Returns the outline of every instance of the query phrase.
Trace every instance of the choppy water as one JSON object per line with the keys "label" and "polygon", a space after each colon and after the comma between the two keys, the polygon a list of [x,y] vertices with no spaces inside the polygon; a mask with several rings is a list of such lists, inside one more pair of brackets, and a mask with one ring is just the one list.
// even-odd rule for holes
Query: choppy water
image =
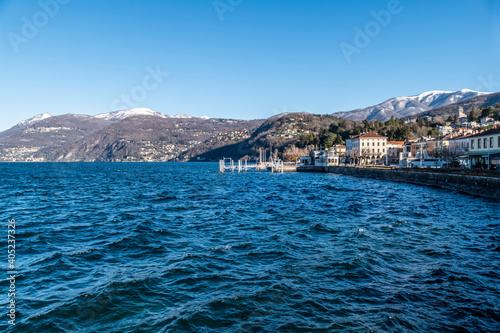
{"label": "choppy water", "polygon": [[[4,227],[10,219],[16,219],[18,275],[16,285],[18,314],[16,327],[7,326],[7,316],[0,318],[0,329],[9,332],[426,332],[434,331],[491,332],[500,331],[500,203],[438,189],[326,174],[218,174],[217,164],[0,164],[0,218]],[[3,309],[7,304],[8,284],[3,280],[0,292],[0,303]],[[0,262],[6,270],[7,228],[3,227],[3,257]]]}

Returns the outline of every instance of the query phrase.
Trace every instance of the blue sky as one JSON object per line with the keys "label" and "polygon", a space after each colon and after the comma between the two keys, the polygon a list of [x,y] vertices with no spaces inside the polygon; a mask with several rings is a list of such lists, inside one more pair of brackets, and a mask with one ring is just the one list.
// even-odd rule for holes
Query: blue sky
{"label": "blue sky", "polygon": [[[495,0],[444,0],[440,1],[406,0],[307,0],[157,0],[41,0],[0,0],[0,88],[2,100],[0,107],[0,130],[5,130],[20,121],[45,112],[55,115],[73,113],[94,115],[130,107],[146,107],[168,114],[183,113],[202,116],[249,119],[269,117],[279,112],[305,111],[315,113],[330,113],[374,105],[392,97],[418,94],[430,90],[459,90],[465,88],[483,91],[500,91],[500,68],[497,61],[500,47],[500,5]],[[357,50],[345,57],[345,45]],[[367,35],[360,39],[357,30]]]}

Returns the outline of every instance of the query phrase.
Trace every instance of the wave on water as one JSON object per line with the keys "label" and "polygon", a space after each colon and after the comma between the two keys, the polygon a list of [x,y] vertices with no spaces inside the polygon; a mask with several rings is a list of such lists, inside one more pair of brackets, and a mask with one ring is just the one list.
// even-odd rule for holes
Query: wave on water
{"label": "wave on water", "polygon": [[[18,275],[16,280],[17,314],[15,327],[0,320],[0,330],[7,332],[381,332],[429,332],[436,331],[491,332],[500,331],[500,250],[500,204],[452,192],[401,184],[321,174],[218,173],[216,164],[207,163],[99,164],[67,164],[48,163],[44,164],[0,164],[1,201],[6,205],[0,209],[0,220],[16,219],[18,241],[16,251]],[[8,299],[4,292],[0,298],[0,306],[7,307]]]}

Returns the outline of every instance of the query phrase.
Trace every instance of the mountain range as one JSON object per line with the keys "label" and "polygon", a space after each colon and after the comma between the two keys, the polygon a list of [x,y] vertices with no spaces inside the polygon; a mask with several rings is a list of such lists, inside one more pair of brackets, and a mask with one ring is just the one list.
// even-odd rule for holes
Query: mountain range
{"label": "mountain range", "polygon": [[[144,108],[136,108],[134,109],[117,111],[109,113],[100,114],[95,116],[97,118],[106,120],[111,121],[118,121],[123,120],[130,117],[143,116],[153,116],[166,119],[166,118],[189,119],[198,118],[196,117],[184,114],[179,114],[172,116],[161,113],[150,109]],[[202,117],[199,119],[211,119],[208,117]]]}
{"label": "mountain range", "polygon": [[398,97],[390,99],[377,105],[361,109],[357,109],[352,111],[334,113],[333,115],[355,121],[361,121],[366,119],[371,120],[387,121],[393,116],[396,118],[402,118],[415,115],[440,107],[452,104],[480,96],[491,94],[464,89],[456,92],[440,91],[431,91],[419,95],[407,97]]}
{"label": "mountain range", "polygon": [[419,116],[423,117],[428,116],[437,118],[446,119],[451,115],[456,115],[458,109],[461,108],[464,110],[469,110],[473,107],[494,106],[500,103],[500,93],[492,93],[490,94],[482,94],[478,96],[455,103],[442,106],[412,116],[407,118],[416,118]]}
{"label": "mountain range", "polygon": [[0,161],[144,161],[157,161],[174,160],[183,152],[221,133],[234,133],[234,139],[246,135],[261,124],[262,120],[242,120],[201,118],[185,115],[170,116],[148,109],[132,109],[94,116],[69,114],[57,116],[42,114],[21,122],[9,130],[0,133]]}
{"label": "mountain range", "polygon": [[[167,161],[215,158],[228,154],[233,157],[258,154],[258,148],[273,142],[274,147],[284,147],[289,143],[297,141],[297,136],[306,133],[316,133],[323,124],[321,117],[307,113],[283,114],[274,116],[268,119],[243,120],[197,117],[181,114],[170,116],[144,107],[101,114],[95,116],[70,114],[55,116],[45,113],[23,121],[10,129],[0,133],[0,161]],[[461,106],[467,109],[494,104],[500,102],[500,93],[489,94],[466,90],[456,92],[432,91],[415,96],[394,98],[375,106],[346,112],[335,113],[329,116],[332,120],[340,117],[357,121],[366,119],[383,121],[392,118],[415,117],[419,115],[428,115],[446,118]],[[293,129],[300,126],[300,133]]]}

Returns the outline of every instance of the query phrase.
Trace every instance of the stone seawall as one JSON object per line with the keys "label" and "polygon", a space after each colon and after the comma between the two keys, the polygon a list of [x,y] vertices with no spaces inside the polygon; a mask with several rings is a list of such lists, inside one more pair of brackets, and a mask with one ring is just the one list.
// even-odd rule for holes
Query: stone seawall
{"label": "stone seawall", "polygon": [[500,178],[479,176],[444,173],[394,169],[377,169],[346,167],[316,167],[307,169],[299,168],[298,171],[307,172],[322,172],[339,174],[351,176],[377,179],[396,182],[401,182],[426,186],[433,186],[445,189],[458,191],[472,195],[500,201]]}

